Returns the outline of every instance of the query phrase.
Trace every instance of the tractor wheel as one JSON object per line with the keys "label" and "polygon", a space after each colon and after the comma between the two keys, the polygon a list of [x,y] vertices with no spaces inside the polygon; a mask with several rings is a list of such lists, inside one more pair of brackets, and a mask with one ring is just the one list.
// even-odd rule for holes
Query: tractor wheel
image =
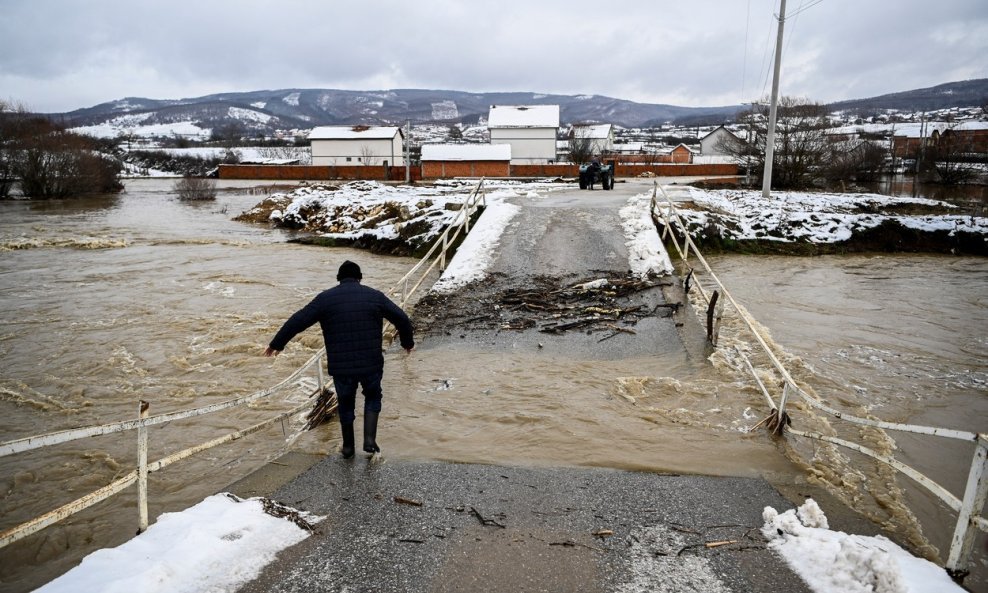
{"label": "tractor wheel", "polygon": [[602,190],[608,190],[612,189],[613,185],[613,179],[608,175],[604,175],[601,180],[602,184]]}
{"label": "tractor wheel", "polygon": [[580,173],[579,178],[579,186],[581,190],[583,190],[587,189],[588,184],[587,183],[586,176],[584,173]]}

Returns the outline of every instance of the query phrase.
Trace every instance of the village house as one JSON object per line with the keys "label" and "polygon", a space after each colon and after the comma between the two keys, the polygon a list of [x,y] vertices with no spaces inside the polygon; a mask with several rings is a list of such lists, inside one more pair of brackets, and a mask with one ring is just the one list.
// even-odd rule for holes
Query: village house
{"label": "village house", "polygon": [[700,139],[700,153],[705,156],[728,156],[730,153],[724,148],[732,144],[743,145],[743,141],[739,138],[731,131],[724,126],[720,125]]}
{"label": "village house", "polygon": [[510,176],[511,145],[507,144],[423,144],[421,148],[422,177],[427,178],[472,177],[506,177]]}
{"label": "village house", "polygon": [[399,127],[387,126],[358,126],[323,126],[314,128],[309,135],[312,165],[333,166],[404,166],[403,132]]}
{"label": "village house", "polygon": [[614,126],[611,124],[573,124],[570,134],[570,139],[575,142],[586,141],[591,155],[598,156],[613,152],[614,148]]}
{"label": "village house", "polygon": [[988,122],[971,121],[959,123],[935,122],[928,122],[924,124],[907,124],[895,130],[893,138],[893,148],[896,158],[915,158],[923,147],[937,146],[945,144],[960,152],[975,154],[988,154]]}
{"label": "village house", "polygon": [[488,123],[491,144],[507,144],[511,146],[511,164],[547,164],[556,162],[556,138],[559,126],[559,105],[533,105],[527,106],[493,105],[490,109]]}

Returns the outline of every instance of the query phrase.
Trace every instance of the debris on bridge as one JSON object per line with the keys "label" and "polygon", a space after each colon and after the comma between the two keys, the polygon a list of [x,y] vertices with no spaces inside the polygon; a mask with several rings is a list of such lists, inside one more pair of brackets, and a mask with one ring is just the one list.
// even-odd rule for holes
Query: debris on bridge
{"label": "debris on bridge", "polygon": [[[608,332],[602,341],[623,333],[634,334],[636,322],[648,317],[669,317],[680,307],[681,303],[646,304],[638,295],[655,288],[672,285],[671,281],[652,277],[643,278],[630,273],[625,275],[598,276],[573,282],[563,282],[558,278],[541,276],[530,279],[524,287],[508,287],[477,298],[431,293],[416,305],[415,314],[418,323],[425,325],[424,330],[449,331],[453,329],[518,330],[536,329],[542,333],[559,334],[575,330],[591,333]],[[504,278],[493,278],[495,284]]]}

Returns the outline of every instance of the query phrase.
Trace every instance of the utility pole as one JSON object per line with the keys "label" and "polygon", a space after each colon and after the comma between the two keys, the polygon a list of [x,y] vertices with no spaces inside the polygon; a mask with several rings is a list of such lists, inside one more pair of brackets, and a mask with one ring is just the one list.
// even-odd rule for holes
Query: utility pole
{"label": "utility pole", "polygon": [[764,198],[771,198],[770,193],[775,143],[775,134],[782,51],[783,33],[786,9],[786,0],[781,0],[774,65],[774,71],[766,146],[765,162],[763,176],[763,185],[762,194]]}
{"label": "utility pole", "polygon": [[410,119],[406,119],[406,124],[405,151],[406,172],[405,173],[405,184],[407,185],[411,183],[410,160],[411,127]]}

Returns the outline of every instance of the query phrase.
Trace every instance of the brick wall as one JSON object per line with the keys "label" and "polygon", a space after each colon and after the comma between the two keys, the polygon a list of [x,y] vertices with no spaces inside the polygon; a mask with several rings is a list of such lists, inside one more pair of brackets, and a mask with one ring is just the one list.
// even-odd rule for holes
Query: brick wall
{"label": "brick wall", "polygon": [[509,163],[505,161],[429,161],[422,164],[422,177],[426,179],[460,177],[507,177],[511,175]]}
{"label": "brick wall", "polygon": [[[337,179],[350,180],[386,180],[403,181],[405,177],[405,167],[361,166],[315,166],[293,165],[219,165],[219,178],[224,179],[304,180],[333,180]],[[411,175],[413,180],[421,179],[421,168],[412,166]]]}
{"label": "brick wall", "polygon": [[634,164],[618,163],[616,170],[616,177],[636,177],[644,173],[649,172],[659,177],[678,176],[708,176],[739,175],[739,167],[734,164]]}
{"label": "brick wall", "polygon": [[[353,180],[360,179],[384,181],[388,178],[384,167],[339,166],[261,165],[219,165],[219,175],[220,179],[309,180]],[[427,162],[421,167],[415,166],[411,167],[412,180],[460,177],[575,177],[579,175],[579,166],[566,164],[526,165],[509,165],[505,162],[476,161],[472,162]],[[710,176],[739,174],[737,166],[732,164],[655,164],[618,162],[616,166],[616,177],[636,177],[646,172],[659,176]],[[405,167],[389,167],[390,180],[403,181],[405,177]]]}
{"label": "brick wall", "polygon": [[568,177],[576,177],[579,173],[579,168],[577,165],[561,164],[540,164],[524,165],[516,164],[510,166],[510,176],[515,177],[555,177],[559,176]]}

